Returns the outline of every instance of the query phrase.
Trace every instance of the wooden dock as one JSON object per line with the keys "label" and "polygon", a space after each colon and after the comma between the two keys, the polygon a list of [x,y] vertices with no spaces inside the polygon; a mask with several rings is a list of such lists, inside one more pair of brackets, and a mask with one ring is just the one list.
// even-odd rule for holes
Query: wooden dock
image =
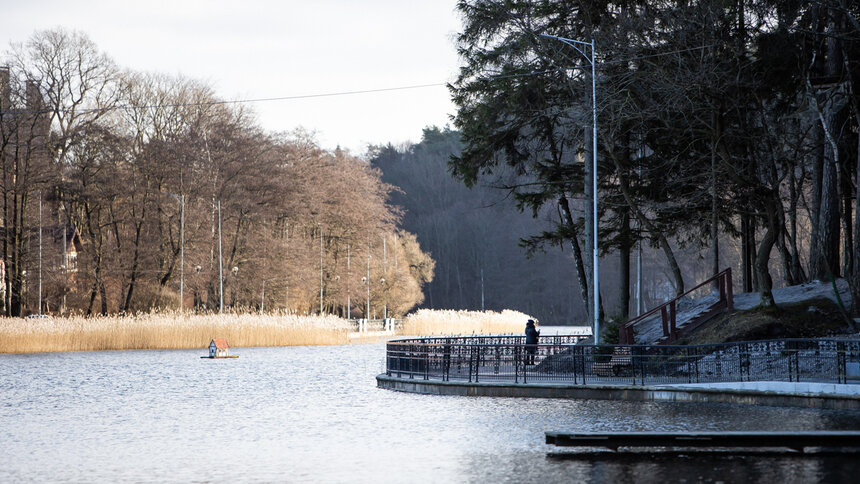
{"label": "wooden dock", "polygon": [[808,447],[829,448],[860,448],[860,431],[807,431],[789,432],[744,431],[740,432],[557,432],[546,432],[546,443],[562,447],[593,447],[609,449],[616,451],[621,447],[634,449],[649,448],[691,448],[717,450],[732,448],[780,448],[801,451]]}

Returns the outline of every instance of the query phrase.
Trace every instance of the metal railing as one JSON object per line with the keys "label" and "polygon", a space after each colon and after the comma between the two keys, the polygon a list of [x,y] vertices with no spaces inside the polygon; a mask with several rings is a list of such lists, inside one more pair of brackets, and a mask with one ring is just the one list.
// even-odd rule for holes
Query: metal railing
{"label": "metal railing", "polygon": [[650,345],[577,345],[582,336],[543,336],[539,345],[526,345],[522,336],[469,336],[406,339],[387,342],[386,374],[394,378],[448,381],[524,383],[605,384],[629,385],[758,381],[820,382],[846,383],[850,380],[860,383],[860,340],[822,339],[800,339],[757,341],[688,346]]}
{"label": "metal railing", "polygon": [[[731,311],[734,307],[731,268],[727,269],[708,279],[682,294],[624,323],[619,326],[619,343],[624,344],[634,344],[634,329],[635,325],[655,316],[659,311],[661,318],[663,337],[659,342],[664,343],[670,343],[693,330],[726,309]],[[719,296],[716,302],[710,306],[707,310],[690,321],[682,328],[677,327],[677,305],[680,300],[711,284],[715,284],[719,292]]]}

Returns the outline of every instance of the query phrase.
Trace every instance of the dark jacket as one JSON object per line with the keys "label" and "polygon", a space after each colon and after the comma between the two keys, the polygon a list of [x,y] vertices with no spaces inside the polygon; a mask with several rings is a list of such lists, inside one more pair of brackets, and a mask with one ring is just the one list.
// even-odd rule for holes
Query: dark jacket
{"label": "dark jacket", "polygon": [[525,337],[526,335],[525,342],[527,344],[537,344],[540,332],[540,331],[536,329],[533,323],[527,323],[525,331]]}

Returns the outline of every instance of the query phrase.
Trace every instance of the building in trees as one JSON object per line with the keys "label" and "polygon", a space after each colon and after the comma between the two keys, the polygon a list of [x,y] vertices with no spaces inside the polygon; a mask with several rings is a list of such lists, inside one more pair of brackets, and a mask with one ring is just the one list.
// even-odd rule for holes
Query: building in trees
{"label": "building in trees", "polygon": [[2,245],[2,255],[4,267],[4,311],[6,315],[21,316],[24,303],[25,277],[28,263],[32,257],[32,246],[29,235],[34,224],[34,202],[39,191],[45,188],[46,174],[50,172],[50,163],[48,147],[49,137],[49,120],[38,81],[31,79],[20,79],[7,67],[0,67],[0,166],[2,170],[2,212],[0,216],[0,226],[3,230]]}

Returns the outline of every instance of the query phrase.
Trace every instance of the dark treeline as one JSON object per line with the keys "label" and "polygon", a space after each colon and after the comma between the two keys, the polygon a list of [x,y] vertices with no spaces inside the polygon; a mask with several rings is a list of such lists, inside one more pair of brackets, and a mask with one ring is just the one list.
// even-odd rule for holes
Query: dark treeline
{"label": "dark treeline", "polygon": [[435,279],[426,286],[424,307],[445,309],[490,310],[517,309],[539,318],[544,322],[559,324],[581,322],[584,314],[574,280],[569,277],[570,262],[566,254],[557,249],[545,252],[539,251],[528,260],[519,246],[520,239],[550,227],[550,223],[516,211],[511,201],[504,198],[504,194],[490,187],[478,186],[469,189],[449,175],[448,162],[451,156],[459,154],[461,146],[459,133],[446,129],[426,128],[420,143],[396,147],[391,145],[373,148],[370,153],[371,163],[382,171],[383,181],[402,189],[392,194],[392,202],[404,208],[403,229],[415,234],[436,262]]}
{"label": "dark treeline", "polygon": [[121,70],[83,34],[56,30],[36,32],[28,42],[14,45],[0,64],[0,155],[2,159],[2,227],[3,310],[9,316],[36,312],[40,299],[43,312],[65,311],[103,314],[179,307],[180,277],[184,266],[183,307],[218,310],[222,283],[225,306],[308,313],[322,312],[365,317],[369,298],[370,316],[401,315],[423,300],[421,285],[432,279],[433,261],[420,249],[414,235],[396,229],[400,214],[388,201],[391,187],[365,162],[339,151],[326,152],[303,133],[275,134],[264,132],[242,105],[223,103],[208,86],[190,79]]}
{"label": "dark treeline", "polygon": [[[773,306],[773,280],[790,284],[848,276],[856,302],[860,299],[860,226],[857,218],[860,106],[860,3],[841,0],[626,1],[622,2],[515,0],[504,1],[462,0],[457,4],[464,23],[457,45],[464,64],[451,89],[458,111],[454,124],[462,133],[463,149],[450,165],[455,175],[467,184],[490,183],[508,192],[522,209],[538,211],[553,206],[564,215],[551,231],[528,238],[528,245],[563,244],[572,248],[582,302],[588,300],[592,227],[588,203],[582,217],[566,208],[574,201],[591,200],[591,176],[598,179],[600,253],[620,261],[622,277],[617,279],[622,312],[628,312],[631,250],[640,238],[659,251],[676,295],[690,287],[676,255],[679,247],[707,249],[711,254],[702,263],[714,274],[728,263],[720,257],[720,241],[733,240],[739,247],[740,287],[760,292],[762,306]],[[597,173],[592,173],[592,104],[591,47],[583,44],[572,46],[543,34],[596,43]]]}

